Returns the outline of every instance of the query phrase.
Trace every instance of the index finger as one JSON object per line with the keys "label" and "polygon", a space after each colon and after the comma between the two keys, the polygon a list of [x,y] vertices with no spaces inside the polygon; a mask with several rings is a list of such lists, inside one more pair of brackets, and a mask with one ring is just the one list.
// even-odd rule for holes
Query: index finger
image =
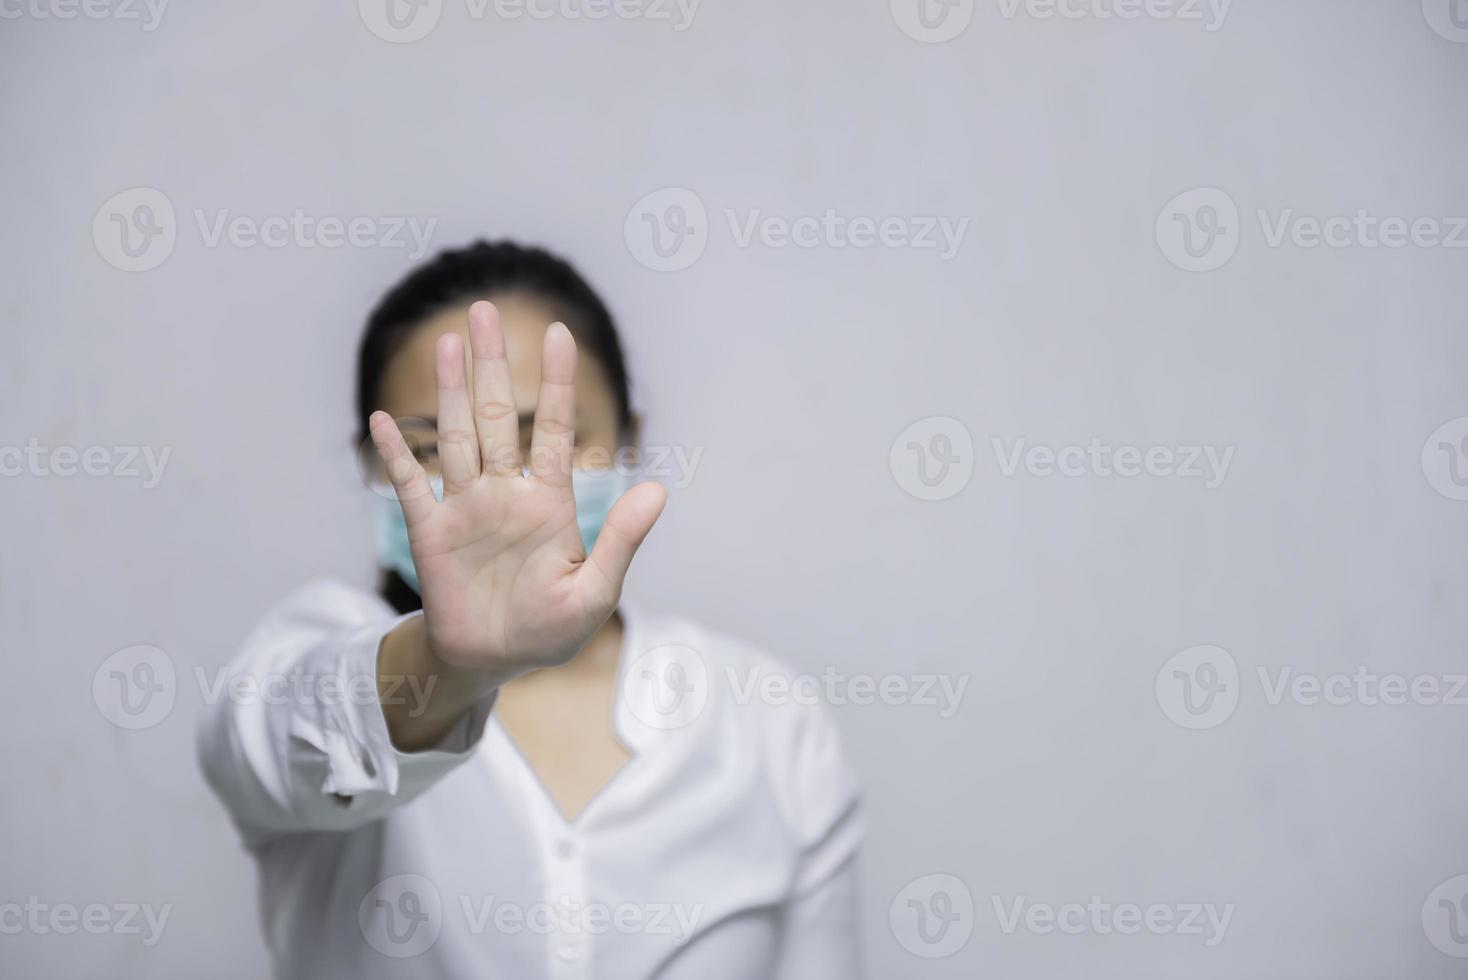
{"label": "index finger", "polygon": [[427,518],[437,505],[437,500],[423,468],[407,445],[394,419],[385,411],[376,411],[369,418],[369,429],[374,444],[384,463],[386,471],[401,505],[406,523],[410,527]]}

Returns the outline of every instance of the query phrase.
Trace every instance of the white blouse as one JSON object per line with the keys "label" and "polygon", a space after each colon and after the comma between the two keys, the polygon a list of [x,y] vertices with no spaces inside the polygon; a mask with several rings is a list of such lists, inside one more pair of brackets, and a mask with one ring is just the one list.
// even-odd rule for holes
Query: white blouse
{"label": "white blouse", "polygon": [[269,614],[230,666],[231,684],[200,723],[199,748],[205,772],[259,865],[263,925],[278,978],[501,978],[505,980],[639,978],[848,980],[860,975],[855,859],[862,831],[858,795],[832,722],[822,708],[760,695],[762,678],[788,674],[776,661],[682,620],[646,617],[622,607],[625,629],[613,721],[631,758],[574,821],[566,822],[488,706],[467,715],[435,750],[404,754],[392,747],[377,695],[376,662],[380,638],[402,620],[377,595],[322,581],[301,589]]}

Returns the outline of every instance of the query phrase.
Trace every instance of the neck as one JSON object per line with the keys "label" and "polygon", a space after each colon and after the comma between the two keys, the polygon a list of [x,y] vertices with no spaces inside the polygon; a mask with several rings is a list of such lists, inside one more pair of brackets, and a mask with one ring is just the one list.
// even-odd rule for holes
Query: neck
{"label": "neck", "polygon": [[625,629],[620,613],[614,613],[597,631],[572,659],[561,665],[532,671],[511,681],[509,685],[522,685],[524,690],[543,690],[563,684],[605,683],[615,679],[618,672],[621,648]]}
{"label": "neck", "polygon": [[580,651],[565,666],[573,670],[599,672],[608,671],[615,673],[618,666],[625,628],[620,611],[615,611]]}

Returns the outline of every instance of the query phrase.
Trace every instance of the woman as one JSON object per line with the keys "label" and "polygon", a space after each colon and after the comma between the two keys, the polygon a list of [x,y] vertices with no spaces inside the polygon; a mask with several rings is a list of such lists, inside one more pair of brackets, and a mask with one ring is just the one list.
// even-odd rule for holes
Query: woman
{"label": "woman", "polygon": [[[357,407],[393,489],[384,493],[378,531],[381,596],[326,582],[305,586],[268,615],[230,666],[235,691],[286,692],[286,696],[226,697],[212,706],[199,731],[202,765],[260,867],[264,929],[279,977],[583,978],[849,978],[859,974],[854,860],[861,832],[858,799],[832,724],[821,710],[759,695],[760,680],[782,669],[760,653],[680,619],[643,614],[618,604],[626,571],[666,502],[663,487],[646,482],[626,490],[612,459],[635,444],[636,426],[618,335],[605,305],[569,265],[544,251],[502,242],[445,252],[392,288],[370,317],[360,353]],[[395,419],[436,419],[435,428],[411,451]]]}

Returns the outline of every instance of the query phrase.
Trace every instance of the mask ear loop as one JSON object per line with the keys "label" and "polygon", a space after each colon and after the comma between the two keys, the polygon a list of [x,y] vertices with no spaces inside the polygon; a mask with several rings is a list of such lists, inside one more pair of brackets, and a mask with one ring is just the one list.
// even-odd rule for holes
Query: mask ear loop
{"label": "mask ear loop", "polygon": [[629,404],[627,406],[626,421],[619,425],[617,435],[618,445],[613,455],[613,468],[617,469],[626,479],[628,489],[639,481],[643,465],[642,418]]}
{"label": "mask ear loop", "polygon": [[613,466],[625,479],[628,488],[634,485],[641,468],[642,448],[640,442],[634,443],[623,441],[613,455]]}

